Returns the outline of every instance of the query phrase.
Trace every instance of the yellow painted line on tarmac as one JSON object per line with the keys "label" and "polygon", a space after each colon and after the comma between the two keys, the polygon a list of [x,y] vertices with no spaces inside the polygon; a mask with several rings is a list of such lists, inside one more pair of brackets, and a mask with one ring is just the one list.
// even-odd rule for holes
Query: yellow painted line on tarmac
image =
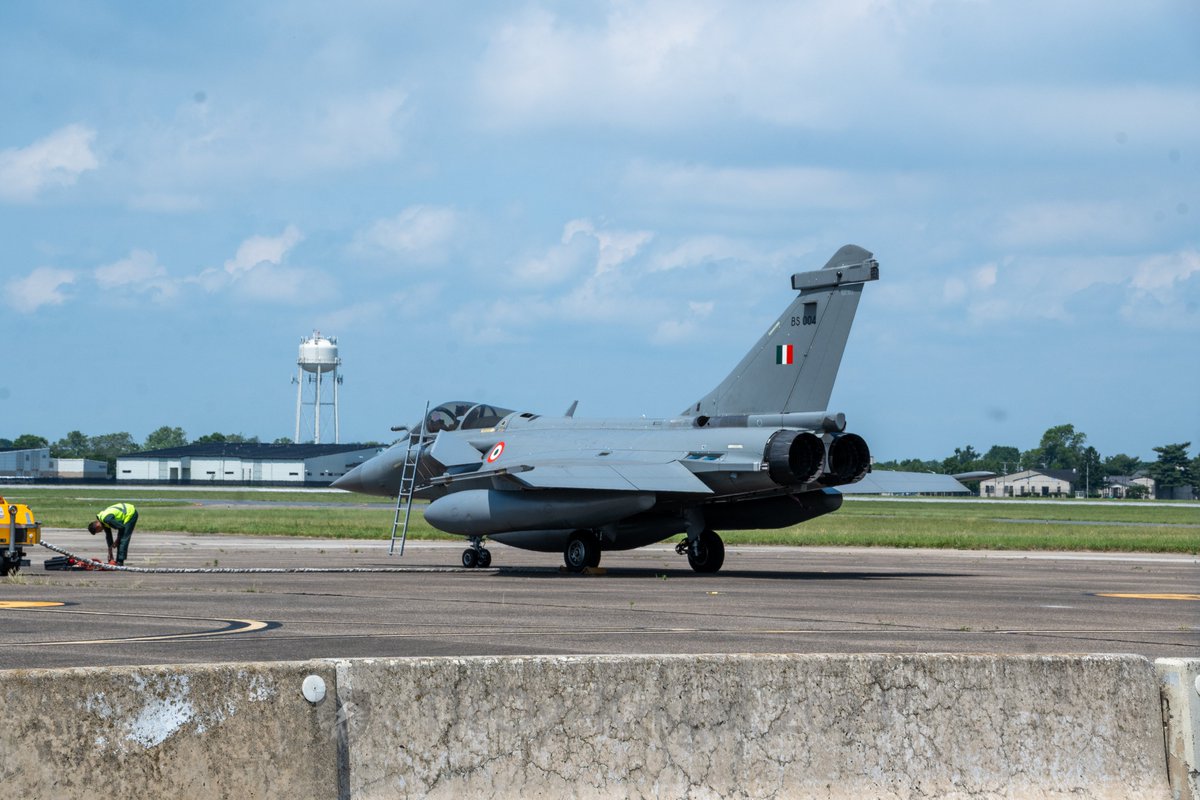
{"label": "yellow painted line on tarmac", "polygon": [[1179,601],[1200,601],[1200,594],[1180,593],[1098,593],[1096,596],[1125,599],[1164,600]]}
{"label": "yellow painted line on tarmac", "polygon": [[208,637],[242,634],[265,629],[269,626],[269,622],[245,619],[215,619],[211,621],[228,622],[230,627],[218,630],[138,637],[121,637],[102,639],[62,641],[31,642],[22,645],[26,646],[94,645],[99,644],[128,643],[202,639]]}
{"label": "yellow painted line on tarmac", "polygon": [[[196,630],[179,633],[131,637],[118,637],[82,640],[57,640],[24,642],[16,643],[23,647],[103,644],[201,639],[220,636],[237,635],[270,629],[273,623],[251,619],[194,617],[128,612],[90,611],[73,608],[45,612],[54,615],[63,614],[108,617],[126,617],[159,621],[169,620],[174,621],[223,623],[224,627],[206,630]],[[13,601],[5,607],[0,600],[0,608],[33,609],[67,605],[60,602],[39,602]]]}
{"label": "yellow painted line on tarmac", "polygon": [[47,601],[0,601],[0,609],[13,609],[38,608],[64,606],[65,602]]}

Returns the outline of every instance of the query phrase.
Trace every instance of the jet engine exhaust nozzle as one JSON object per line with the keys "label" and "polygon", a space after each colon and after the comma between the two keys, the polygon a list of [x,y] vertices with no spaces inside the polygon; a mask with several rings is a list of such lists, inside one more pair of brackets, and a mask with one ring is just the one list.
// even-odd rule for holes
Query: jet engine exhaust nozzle
{"label": "jet engine exhaust nozzle", "polygon": [[870,466],[870,452],[867,444],[861,436],[852,433],[832,434],[828,447],[828,471],[821,478],[821,483],[829,487],[857,482],[866,475]]}
{"label": "jet engine exhaust nozzle", "polygon": [[771,436],[765,449],[764,457],[768,465],[768,474],[777,484],[785,486],[812,482],[821,474],[825,457],[825,449],[820,438],[812,433],[787,430],[780,430]]}

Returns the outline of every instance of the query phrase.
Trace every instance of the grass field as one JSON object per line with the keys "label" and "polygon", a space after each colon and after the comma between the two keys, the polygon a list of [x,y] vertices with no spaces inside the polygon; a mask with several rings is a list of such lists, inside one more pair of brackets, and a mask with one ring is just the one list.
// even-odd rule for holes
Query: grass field
{"label": "grass field", "polygon": [[[721,531],[728,544],[766,544],[1046,550],[1200,553],[1200,507],[1167,503],[1115,501],[1103,504],[959,500],[931,503],[894,499],[865,500],[848,499],[839,511],[790,529],[774,531]],[[150,490],[139,487],[16,488],[1,490],[9,500],[28,504],[44,527],[84,528],[95,512],[112,502],[128,498],[139,506],[138,535],[160,531],[227,534],[385,539],[390,535],[394,510],[387,502],[369,503],[370,498],[339,492],[289,492]],[[425,524],[417,504],[408,538],[462,540],[439,533]],[[323,504],[329,507],[311,508],[300,504]]]}

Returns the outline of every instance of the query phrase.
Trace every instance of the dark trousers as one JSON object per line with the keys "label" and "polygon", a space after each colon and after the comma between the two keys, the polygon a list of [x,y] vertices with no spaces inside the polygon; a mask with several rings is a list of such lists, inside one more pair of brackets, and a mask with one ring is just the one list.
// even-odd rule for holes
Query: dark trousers
{"label": "dark trousers", "polygon": [[[116,562],[123,563],[126,558],[130,541],[135,528],[138,517],[136,510],[124,527],[117,527],[117,545]],[[114,544],[112,531],[107,528],[105,530],[106,538],[106,542],[109,549],[113,548]]]}

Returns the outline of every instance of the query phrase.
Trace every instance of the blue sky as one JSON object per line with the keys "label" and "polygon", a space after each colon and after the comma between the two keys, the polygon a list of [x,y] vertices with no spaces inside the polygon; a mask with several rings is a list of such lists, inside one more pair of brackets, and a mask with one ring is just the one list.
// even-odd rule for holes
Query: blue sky
{"label": "blue sky", "polygon": [[942,457],[960,445],[1033,447],[1047,427],[1071,421],[1102,452],[1152,456],[1152,446],[1200,437],[1200,4],[1178,2],[900,2],[424,3],[0,3],[0,276],[7,307],[0,327],[10,345],[0,381],[0,435],[130,432],[139,441],[160,424],[273,438],[294,433],[296,346],[315,329],[338,337],[343,361],[342,440],[390,439],[389,426],[417,419],[426,400],[471,399],[553,414],[579,399],[579,416],[671,416],[714,387],[789,301],[790,273],[817,268],[848,241],[876,252],[883,279],[867,287],[832,403],[882,458]]}

